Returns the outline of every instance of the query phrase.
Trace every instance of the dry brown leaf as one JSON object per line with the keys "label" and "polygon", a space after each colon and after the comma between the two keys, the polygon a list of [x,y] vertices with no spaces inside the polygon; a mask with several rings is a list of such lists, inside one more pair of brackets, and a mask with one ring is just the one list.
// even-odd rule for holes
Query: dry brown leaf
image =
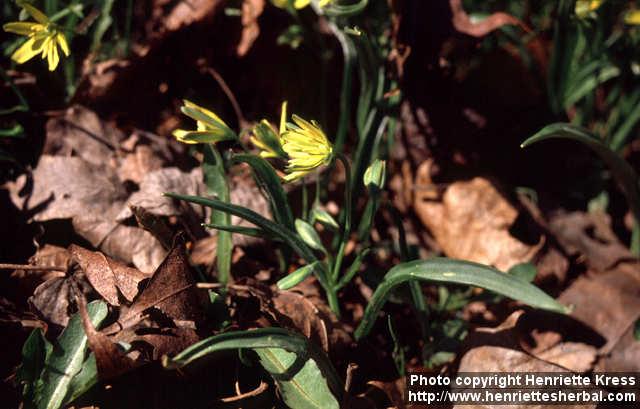
{"label": "dry brown leaf", "polygon": [[463,8],[461,0],[450,0],[450,5],[452,12],[452,18],[453,26],[460,32],[476,37],[482,37],[499,28],[505,25],[519,25],[524,28],[523,24],[516,18],[506,13],[501,12],[493,13],[480,22],[474,23]]}
{"label": "dry brown leaf", "polygon": [[133,193],[127,200],[128,206],[123,208],[116,220],[121,221],[133,216],[130,206],[140,207],[157,216],[174,216],[179,215],[198,224],[206,216],[201,206],[191,205],[183,206],[181,202],[172,199],[163,195],[166,191],[186,195],[202,195],[205,191],[201,168],[196,168],[190,173],[185,173],[175,167],[167,167],[148,173],[141,182],[138,191]]}
{"label": "dry brown leaf", "polygon": [[121,263],[107,257],[100,252],[93,252],[76,245],[71,245],[69,249],[74,259],[80,266],[85,273],[88,280],[97,292],[109,303],[116,306],[120,305],[118,291],[129,301],[133,301],[134,297],[138,294],[138,284],[149,276],[134,268],[129,267]]}
{"label": "dry brown leaf", "polygon": [[93,325],[87,311],[85,295],[80,294],[77,298],[78,310],[87,339],[90,348],[93,352],[96,360],[96,364],[99,380],[105,380],[114,378],[134,368],[134,362],[120,351],[117,346],[105,335],[97,331]]}
{"label": "dry brown leaf", "polygon": [[72,281],[85,294],[92,292],[92,287],[87,283],[83,273],[79,271],[70,276],[53,278],[46,281],[39,285],[29,299],[29,303],[45,321],[61,326],[66,326],[70,316],[74,311],[70,308],[75,302],[75,295],[72,288]]}
{"label": "dry brown leaf", "polygon": [[437,189],[431,180],[430,173],[431,162],[423,162],[416,175],[414,209],[422,222],[432,233],[445,254],[449,257],[469,260],[494,266],[504,272],[516,264],[530,261],[541,247],[543,243],[532,246],[526,244],[511,235],[509,230],[518,216],[518,212],[498,191],[488,180],[478,177],[468,181],[452,183],[443,194],[441,200],[435,200]]}
{"label": "dry brown leaf", "polygon": [[174,355],[200,340],[200,338],[194,330],[189,328],[164,328],[159,330],[140,332],[141,334],[132,339],[131,343],[144,342],[152,346],[152,350],[150,356],[151,360],[158,360],[164,355]]}
{"label": "dry brown leaf", "polygon": [[513,313],[502,323],[498,326],[493,328],[476,328],[465,341],[466,349],[472,350],[484,347],[498,347],[525,353],[532,359],[543,361],[547,364],[552,364],[563,369],[583,373],[592,370],[598,354],[598,348],[604,344],[604,340],[588,328],[571,318],[533,310],[529,311],[518,310]]}
{"label": "dry brown leaf", "polygon": [[619,341],[628,329],[640,316],[640,294],[638,290],[640,286],[640,269],[638,263],[623,263],[612,270],[602,273],[581,276],[557,299],[561,304],[575,306],[571,316],[581,321],[606,338],[606,344],[600,349],[600,353],[609,353]]}
{"label": "dry brown leaf", "polygon": [[292,321],[290,323],[280,322],[285,327],[294,327],[300,332],[308,338],[312,339],[316,344],[320,346],[328,353],[330,346],[327,326],[327,322],[331,325],[330,320],[310,301],[301,294],[293,291],[276,291],[271,300],[276,310],[277,310]]}
{"label": "dry brown leaf", "polygon": [[199,322],[203,317],[199,299],[194,286],[195,282],[191,273],[191,268],[186,257],[183,240],[178,238],[172,249],[150,279],[147,285],[136,298],[130,308],[122,313],[117,323],[104,330],[107,334],[115,329],[132,327],[141,320],[145,311],[152,307],[156,308],[173,320],[177,327],[182,321]]}
{"label": "dry brown leaf", "polygon": [[169,32],[176,31],[182,28],[201,21],[214,15],[218,7],[225,3],[218,0],[186,0],[177,3],[168,16],[164,20],[164,29]]}
{"label": "dry brown leaf", "polygon": [[265,0],[244,0],[242,4],[242,18],[241,16],[242,29],[240,41],[236,49],[237,56],[244,57],[250,49],[260,33],[260,28],[258,24],[258,19],[264,10],[265,4]]}
{"label": "dry brown leaf", "polygon": [[603,213],[593,213],[573,212],[571,213],[557,213],[550,218],[548,226],[567,253],[571,255],[581,254],[585,257],[589,266],[598,271],[603,271],[612,267],[621,261],[632,260],[633,257],[628,248],[622,245],[610,228],[610,217]]}
{"label": "dry brown leaf", "polygon": [[379,389],[383,391],[387,396],[390,402],[394,405],[396,409],[405,409],[406,405],[404,395],[406,388],[406,381],[405,377],[401,377],[392,382],[376,381],[370,381],[366,383],[371,386]]}
{"label": "dry brown leaf", "polygon": [[[496,346],[480,346],[469,351],[462,357],[459,367],[459,372],[486,372],[490,373],[531,372],[537,372],[572,373],[560,367],[536,358],[523,352],[507,348]],[[495,405],[487,405],[477,404],[475,405],[455,405],[454,408],[494,409],[507,408],[511,407],[525,409],[544,409],[547,405],[519,405],[515,406]],[[562,407],[580,409],[595,408],[595,405],[567,405]]]}

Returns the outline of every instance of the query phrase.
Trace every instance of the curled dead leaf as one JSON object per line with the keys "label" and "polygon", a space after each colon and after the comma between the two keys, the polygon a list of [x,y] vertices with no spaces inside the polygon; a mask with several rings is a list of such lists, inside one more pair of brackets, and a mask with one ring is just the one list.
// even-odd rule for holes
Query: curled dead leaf
{"label": "curled dead leaf", "polygon": [[422,222],[432,233],[445,254],[449,257],[469,260],[494,266],[504,272],[516,264],[530,261],[543,245],[543,237],[537,245],[531,246],[519,240],[509,232],[518,217],[518,212],[487,179],[477,177],[471,180],[452,183],[444,192],[440,200],[436,199],[438,190],[432,181],[430,175],[431,161],[426,161],[418,168],[415,186],[414,209]]}

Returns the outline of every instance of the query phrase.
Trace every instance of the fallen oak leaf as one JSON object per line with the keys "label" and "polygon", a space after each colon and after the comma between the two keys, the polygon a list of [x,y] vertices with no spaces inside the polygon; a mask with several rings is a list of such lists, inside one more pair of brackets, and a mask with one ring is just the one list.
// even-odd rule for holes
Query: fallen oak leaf
{"label": "fallen oak leaf", "polygon": [[93,352],[95,357],[98,376],[100,380],[105,380],[114,378],[129,371],[134,368],[134,361],[129,358],[121,352],[119,348],[104,334],[96,330],[90,319],[87,309],[86,300],[83,294],[76,290],[76,301],[78,305],[78,310],[87,339],[90,348]]}
{"label": "fallen oak leaf", "polygon": [[116,332],[123,328],[128,328],[143,320],[145,310],[154,307],[160,310],[172,319],[176,325],[183,321],[198,321],[203,317],[195,287],[195,281],[190,271],[190,266],[185,251],[184,240],[180,234],[175,240],[173,247],[150,279],[147,285],[135,299],[132,305],[121,313],[119,320],[103,331],[108,334]]}
{"label": "fallen oak leaf", "polygon": [[150,276],[138,270],[127,266],[106,256],[100,252],[88,250],[76,245],[71,245],[69,249],[74,261],[76,261],[85,273],[88,280],[97,292],[108,302],[112,305],[116,306],[120,305],[119,301],[118,290],[130,303],[138,293],[138,284]]}

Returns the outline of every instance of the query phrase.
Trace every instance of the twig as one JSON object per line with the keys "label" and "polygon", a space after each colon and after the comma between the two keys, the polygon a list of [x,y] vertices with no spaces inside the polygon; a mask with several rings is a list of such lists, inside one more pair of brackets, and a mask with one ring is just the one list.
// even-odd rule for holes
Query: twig
{"label": "twig", "polygon": [[228,85],[223,78],[214,68],[207,66],[203,65],[202,69],[211,75],[216,81],[231,103],[235,113],[237,117],[239,128],[246,128],[247,122],[244,116],[237,100]]}
{"label": "twig", "polygon": [[223,398],[222,397],[221,401],[226,403],[230,402],[234,402],[251,397],[257,396],[264,392],[268,388],[268,384],[262,380],[260,384],[256,389],[251,391],[231,397]]}
{"label": "twig", "polygon": [[14,264],[0,263],[0,270],[17,270],[40,271],[55,271],[66,272],[67,268],[55,266],[43,266],[24,264]]}

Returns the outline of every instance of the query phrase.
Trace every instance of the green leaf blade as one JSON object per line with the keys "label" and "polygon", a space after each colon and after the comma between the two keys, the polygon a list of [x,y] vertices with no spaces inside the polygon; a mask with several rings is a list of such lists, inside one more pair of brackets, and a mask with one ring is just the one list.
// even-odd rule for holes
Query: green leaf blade
{"label": "green leaf blade", "polygon": [[402,284],[409,281],[422,281],[470,285],[486,289],[493,292],[525,303],[533,307],[560,313],[568,313],[567,309],[541,290],[529,283],[484,265],[467,261],[443,258],[435,258],[427,260],[420,260],[399,264],[390,270],[376,290],[366,310],[362,321],[355,332],[356,339],[360,339],[369,333],[378,313],[393,289]]}
{"label": "green leaf blade", "polygon": [[[41,375],[42,387],[37,393],[36,404],[38,409],[57,409],[61,407],[69,390],[69,386],[75,375],[79,373],[82,368],[86,352],[87,338],[79,314],[75,314],[71,318],[68,325],[58,339]],[[106,318],[108,310],[106,304],[101,301],[94,301],[87,305],[88,315],[93,325],[98,326]]]}
{"label": "green leaf blade", "polygon": [[191,346],[172,358],[163,357],[163,365],[167,368],[175,369],[186,365],[200,358],[218,351],[243,348],[252,349],[257,353],[263,366],[272,376],[279,387],[285,403],[291,408],[310,409],[340,408],[335,396],[341,393],[340,384],[334,369],[324,353],[318,350],[306,338],[281,328],[263,328],[249,331],[235,331],[212,336]]}

